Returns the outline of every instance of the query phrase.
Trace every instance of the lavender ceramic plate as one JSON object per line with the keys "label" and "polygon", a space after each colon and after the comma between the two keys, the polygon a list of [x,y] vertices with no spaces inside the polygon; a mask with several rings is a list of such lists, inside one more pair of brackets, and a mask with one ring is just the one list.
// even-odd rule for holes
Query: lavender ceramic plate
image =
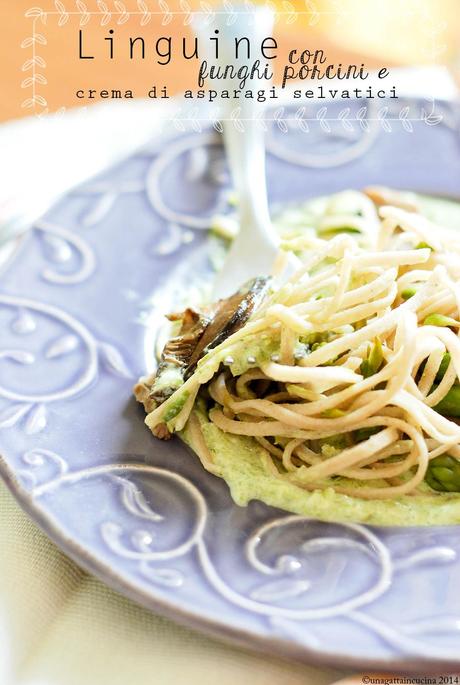
{"label": "lavender ceramic plate", "polygon": [[[243,644],[300,659],[352,667],[439,671],[460,669],[460,539],[458,527],[426,529],[373,529],[358,525],[327,524],[288,515],[253,501],[246,510],[232,504],[225,483],[207,473],[179,439],[165,444],[155,440],[143,426],[143,413],[131,397],[132,382],[143,372],[152,347],[149,323],[175,299],[174,290],[189,287],[195,273],[206,268],[206,228],[209,216],[227,203],[227,177],[218,138],[208,131],[182,134],[166,144],[159,143],[69,195],[24,238],[0,274],[0,443],[2,474],[22,505],[57,543],[80,564],[138,602],[189,625]],[[268,135],[270,197],[275,204],[298,199],[377,182],[441,193],[457,193],[460,164],[458,144],[458,114],[450,106],[399,102],[397,111],[364,112],[358,102],[340,111],[334,108],[277,113]]]}

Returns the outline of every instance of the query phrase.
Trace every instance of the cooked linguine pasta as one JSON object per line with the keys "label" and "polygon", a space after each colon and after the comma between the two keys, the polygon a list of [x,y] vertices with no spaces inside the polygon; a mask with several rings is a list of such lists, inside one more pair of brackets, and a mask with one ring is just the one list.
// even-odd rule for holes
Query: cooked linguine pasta
{"label": "cooked linguine pasta", "polygon": [[[358,211],[348,216],[338,215],[321,220],[324,228],[285,238],[283,247],[296,250],[303,264],[285,284],[274,283],[244,324],[215,345],[208,344],[194,368],[186,370],[175,390],[164,401],[151,403],[146,422],[155,433],[160,427],[169,434],[187,428],[187,437],[207,469],[219,475],[219,467],[202,431],[206,422],[225,434],[250,438],[258,444],[263,471],[277,482],[285,481],[307,491],[331,489],[340,494],[374,501],[436,492],[460,492],[460,427],[455,418],[460,415],[460,240],[455,233],[434,224],[417,211],[386,205],[379,207],[362,194]],[[151,399],[158,391],[161,374],[145,386]]]}

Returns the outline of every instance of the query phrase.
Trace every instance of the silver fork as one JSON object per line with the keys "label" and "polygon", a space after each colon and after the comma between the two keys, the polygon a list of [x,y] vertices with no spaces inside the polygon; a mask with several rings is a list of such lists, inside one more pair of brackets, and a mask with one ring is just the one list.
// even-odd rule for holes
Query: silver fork
{"label": "silver fork", "polygon": [[[265,166],[264,130],[255,118],[258,110],[253,99],[230,100],[228,106],[223,108],[224,141],[234,187],[237,193],[240,231],[231,246],[222,269],[216,278],[212,294],[214,299],[226,297],[233,293],[245,282],[257,276],[270,275],[279,252],[279,238],[271,222],[268,207]],[[218,13],[216,19],[211,28],[219,30],[219,60],[208,60],[220,67],[233,63],[237,68],[253,63],[254,51],[259,51],[261,42],[266,37],[271,35],[273,24],[273,12],[267,8],[251,8],[236,6],[237,19],[231,26],[227,25],[225,13]],[[253,54],[249,61],[243,46],[244,58],[235,59],[234,40],[248,36]],[[286,259],[286,276],[298,266],[298,261],[293,254]],[[201,38],[209,37],[211,31],[195,20],[195,29]],[[238,117],[245,131],[238,130],[231,116],[238,107]],[[234,90],[235,83],[223,82],[222,89]],[[247,87],[255,90],[255,83],[249,81]],[[263,84],[266,89],[270,85],[264,80]],[[266,62],[261,56],[261,67]]]}

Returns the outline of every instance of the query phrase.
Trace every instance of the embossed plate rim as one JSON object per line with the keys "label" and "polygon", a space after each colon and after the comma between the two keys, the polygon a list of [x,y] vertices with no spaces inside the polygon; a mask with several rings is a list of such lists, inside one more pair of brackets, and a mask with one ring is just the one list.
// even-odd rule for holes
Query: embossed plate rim
{"label": "embossed plate rim", "polygon": [[305,645],[298,645],[293,641],[276,638],[263,637],[252,631],[229,627],[226,623],[203,618],[198,612],[186,610],[141,590],[135,583],[125,580],[110,567],[64,533],[54,517],[37,504],[34,498],[20,483],[2,455],[0,453],[0,475],[11,492],[23,509],[56,545],[79,566],[139,605],[160,613],[168,619],[175,621],[179,618],[182,625],[204,633],[211,637],[222,638],[237,647],[254,648],[259,652],[265,654],[273,653],[282,658],[291,657],[301,662],[324,667],[349,668],[354,670],[373,669],[382,669],[394,673],[402,671],[412,674],[430,674],[449,673],[460,667],[460,660],[422,660],[409,657],[401,659],[357,659],[348,655],[315,650]]}
{"label": "embossed plate rim", "polygon": [[[281,656],[323,665],[352,668],[380,668],[393,671],[397,670],[414,673],[428,670],[439,673],[440,670],[451,671],[459,666],[454,649],[451,657],[450,653],[437,655],[426,660],[423,653],[417,656],[406,650],[406,655],[402,657],[393,653],[383,657],[365,659],[360,655],[351,657],[342,642],[341,653],[327,651],[328,641],[320,648],[277,635],[258,632],[256,627],[245,630],[244,620],[237,624],[230,625],[224,615],[202,615],[199,604],[185,607],[171,595],[167,596],[156,594],[129,576],[123,575],[123,568],[110,563],[89,547],[79,542],[73,534],[69,534],[59,516],[59,512],[46,510],[42,505],[19,480],[19,472],[0,458],[0,473],[7,482],[8,486],[24,508],[38,523],[48,536],[52,539],[72,558],[80,565],[105,581],[110,585],[141,604],[208,634],[222,637],[240,646],[251,646],[261,651],[280,654]],[[79,470],[67,472],[70,476],[77,477]],[[136,454],[131,454],[130,458],[137,458]],[[201,481],[195,480],[198,485]]]}

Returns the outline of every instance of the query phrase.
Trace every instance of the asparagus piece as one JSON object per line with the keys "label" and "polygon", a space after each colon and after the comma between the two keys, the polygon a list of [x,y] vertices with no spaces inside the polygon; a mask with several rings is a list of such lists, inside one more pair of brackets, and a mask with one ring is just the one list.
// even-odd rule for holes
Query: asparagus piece
{"label": "asparagus piece", "polygon": [[425,478],[426,481],[431,488],[437,491],[444,492],[460,492],[460,461],[453,457],[448,455],[442,455],[431,460]]}
{"label": "asparagus piece", "polygon": [[[454,384],[450,390],[438,404],[433,407],[436,412],[448,417],[460,417],[460,384]],[[438,386],[433,386],[433,391],[434,389]]]}
{"label": "asparagus piece", "polygon": [[379,371],[384,361],[382,348],[382,344],[379,338],[377,337],[369,351],[367,358],[361,363],[360,370],[364,378],[367,378],[373,375]]}
{"label": "asparagus piece", "polygon": [[432,313],[426,317],[423,323],[425,325],[429,325],[441,327],[456,327],[460,326],[459,322],[452,318],[438,313]]}

